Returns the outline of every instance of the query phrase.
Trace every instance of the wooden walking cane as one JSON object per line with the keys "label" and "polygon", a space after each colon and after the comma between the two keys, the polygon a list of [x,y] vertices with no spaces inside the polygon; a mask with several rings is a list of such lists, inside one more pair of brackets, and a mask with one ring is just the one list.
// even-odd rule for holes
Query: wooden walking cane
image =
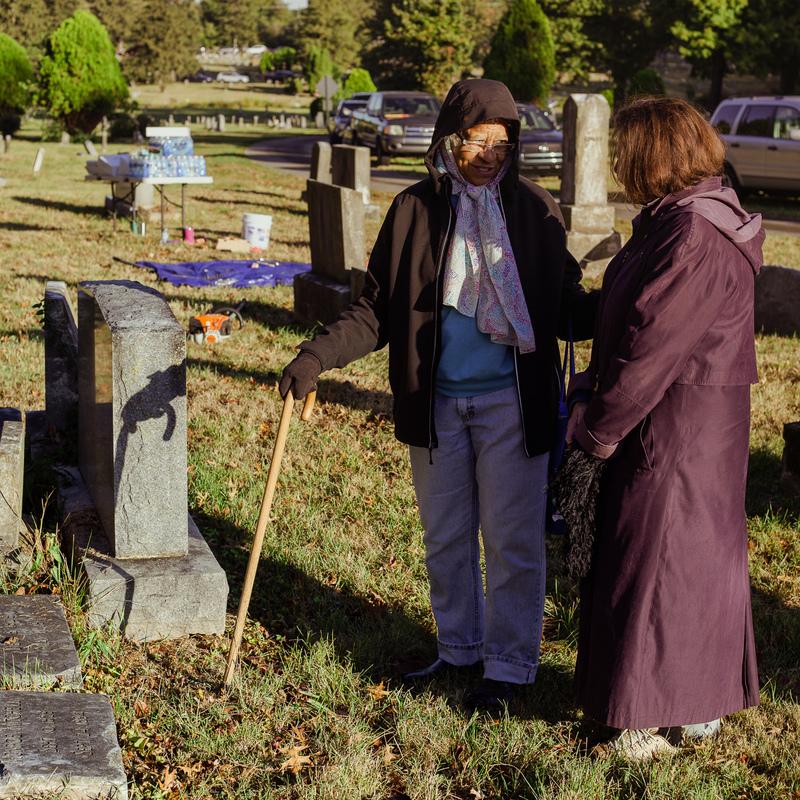
{"label": "wooden walking cane", "polygon": [[[294,397],[291,390],[286,395],[280,421],[258,519],[255,536],[251,549],[229,654],[224,680],[225,687],[229,686],[233,677],[259,561],[266,529],[277,483],[294,405]],[[303,421],[309,420],[312,412],[317,392],[312,390],[306,397],[301,415]]]}

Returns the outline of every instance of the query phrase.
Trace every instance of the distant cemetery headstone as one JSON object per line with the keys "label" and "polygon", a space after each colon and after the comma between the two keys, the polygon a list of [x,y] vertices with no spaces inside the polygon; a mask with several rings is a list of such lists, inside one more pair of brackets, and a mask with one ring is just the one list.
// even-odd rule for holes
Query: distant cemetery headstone
{"label": "distant cemetery headstone", "polygon": [[55,597],[48,595],[36,595],[22,596],[7,595],[0,597],[0,675],[6,685],[11,685],[15,688],[33,688],[56,684],[68,688],[80,688],[82,684],[80,664],[62,606]]}
{"label": "distant cemetery headstone", "polygon": [[94,144],[89,138],[84,141],[84,148],[90,157],[95,158],[99,155]]}
{"label": "distant cemetery headstone", "polygon": [[43,163],[45,154],[45,150],[42,148],[38,148],[35,157],[33,164],[32,171],[34,175],[38,175],[40,173]]}
{"label": "distant cemetery headstone", "polygon": [[778,266],[766,266],[761,268],[755,283],[755,329],[765,333],[789,336],[800,335],[800,270]]}
{"label": "distant cemetery headstone", "polygon": [[607,100],[600,94],[572,94],[567,100],[563,108],[564,157],[560,201],[567,232],[567,247],[579,262],[608,261],[621,247],[620,235],[614,231],[615,211],[608,203],[607,188],[610,110]]}
{"label": "distant cemetery headstone", "polygon": [[225,131],[226,120],[225,115],[221,113],[217,115],[217,130],[221,132]]}
{"label": "distant cemetery headstone", "polygon": [[0,691],[0,761],[2,765],[0,776],[0,798],[5,800],[47,796],[85,800],[100,798],[127,800],[127,783],[116,735],[116,726],[110,701],[106,695],[41,692]]}
{"label": "distant cemetery headstone", "polygon": [[21,413],[16,409],[1,409],[0,414],[0,493],[0,553],[11,551],[18,546],[20,531],[22,527],[22,506],[25,444],[25,421]]}

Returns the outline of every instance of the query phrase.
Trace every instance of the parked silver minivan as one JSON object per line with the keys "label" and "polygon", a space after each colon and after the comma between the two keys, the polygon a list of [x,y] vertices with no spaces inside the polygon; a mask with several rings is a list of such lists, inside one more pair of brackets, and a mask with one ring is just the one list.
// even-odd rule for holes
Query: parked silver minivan
{"label": "parked silver minivan", "polygon": [[800,193],[800,96],[766,96],[762,97],[732,97],[722,101],[714,112],[710,122],[719,132],[726,145],[726,173],[733,187],[740,193],[755,189],[796,191]]}

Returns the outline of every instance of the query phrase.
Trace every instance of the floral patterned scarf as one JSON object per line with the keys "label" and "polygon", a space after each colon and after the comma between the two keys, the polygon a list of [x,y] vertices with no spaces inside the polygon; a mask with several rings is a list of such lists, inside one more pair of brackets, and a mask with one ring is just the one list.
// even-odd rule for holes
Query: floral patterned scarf
{"label": "floral patterned scarf", "polygon": [[487,185],[476,186],[466,181],[457,166],[448,136],[443,142],[436,159],[437,170],[448,173],[452,180],[452,190],[459,198],[455,229],[445,263],[443,302],[466,316],[475,317],[479,331],[490,335],[492,342],[519,347],[521,354],[536,350],[533,329],[499,200],[499,184],[511,164],[507,159],[498,173]]}

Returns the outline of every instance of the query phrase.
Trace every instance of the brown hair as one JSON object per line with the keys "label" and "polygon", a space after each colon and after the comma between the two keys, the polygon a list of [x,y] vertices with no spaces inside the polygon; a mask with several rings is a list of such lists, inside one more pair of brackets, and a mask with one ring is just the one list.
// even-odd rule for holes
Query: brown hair
{"label": "brown hair", "polygon": [[723,174],[724,146],[718,134],[691,104],[681,99],[661,97],[647,97],[636,99],[623,107],[614,115],[613,150],[613,174],[624,188],[628,198],[632,203],[645,204],[662,196],[684,189],[706,178]]}

